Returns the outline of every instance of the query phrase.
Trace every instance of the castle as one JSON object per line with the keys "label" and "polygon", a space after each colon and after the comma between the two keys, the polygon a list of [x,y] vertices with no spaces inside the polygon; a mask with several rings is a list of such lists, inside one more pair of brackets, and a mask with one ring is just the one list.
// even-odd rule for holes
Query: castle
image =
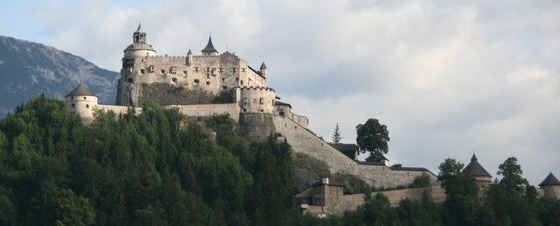
{"label": "castle", "polygon": [[[156,55],[156,51],[147,41],[147,36],[140,25],[132,35],[132,43],[125,49],[117,89],[116,104],[100,104],[95,94],[90,91],[81,83],[65,97],[65,106],[67,110],[78,115],[85,124],[92,123],[95,119],[94,112],[99,111],[112,111],[118,114],[125,114],[131,107],[138,113],[142,112],[142,104],[148,100],[155,101],[165,108],[176,109],[188,118],[210,117],[220,115],[227,115],[239,124],[240,130],[250,140],[261,140],[271,135],[287,141],[295,153],[303,154],[326,164],[330,175],[349,175],[359,178],[371,186],[390,188],[410,185],[418,176],[428,176],[435,196],[440,197],[442,192],[437,183],[435,174],[424,168],[406,167],[399,165],[389,166],[386,162],[372,163],[361,162],[350,158],[319,137],[308,128],[309,118],[294,113],[291,105],[280,101],[275,90],[267,86],[268,66],[263,62],[258,71],[250,66],[247,62],[230,52],[219,53],[214,46],[210,37],[207,44],[197,56],[190,49],[185,56]],[[364,201],[361,195],[354,195],[346,206],[333,206],[329,211],[320,213],[337,214],[344,210],[351,210]],[[323,200],[329,200],[336,203],[343,199],[342,187],[338,187],[330,192],[335,198],[322,197],[316,202],[324,206]],[[411,192],[394,193],[395,200],[414,197],[410,194],[421,194],[423,190]],[[558,186],[554,185],[548,193],[560,196]],[[315,186],[314,181],[307,181],[308,185]],[[320,186],[332,186],[327,181]]]}

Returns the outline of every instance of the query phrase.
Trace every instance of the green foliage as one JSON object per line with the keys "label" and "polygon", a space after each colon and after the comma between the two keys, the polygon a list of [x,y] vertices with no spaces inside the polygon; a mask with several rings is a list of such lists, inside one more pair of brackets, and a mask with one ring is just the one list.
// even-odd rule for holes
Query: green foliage
{"label": "green foliage", "polygon": [[339,144],[343,137],[341,136],[340,131],[339,125],[337,122],[335,128],[331,137],[332,143],[333,144]]}
{"label": "green foliage", "polygon": [[415,177],[413,181],[410,185],[409,188],[413,188],[426,187],[431,186],[431,180],[429,175],[427,174],[422,174],[422,175]]}
{"label": "green foliage", "polygon": [[[235,123],[225,115],[199,123],[193,122],[185,124],[185,118],[175,110],[164,110],[152,102],[144,103],[142,114],[136,115],[132,110],[127,114],[118,116],[111,112],[95,112],[96,120],[91,126],[84,127],[78,118],[66,111],[62,102],[41,96],[21,106],[12,114],[0,121],[0,225],[253,225],[273,219],[279,225],[290,225],[293,214],[290,209],[293,187],[289,145],[271,140],[261,143],[251,143],[237,135]],[[210,129],[217,133],[216,143],[207,136]],[[257,212],[256,205],[261,207]]]}
{"label": "green foliage", "polygon": [[374,156],[374,154],[386,154],[388,151],[388,142],[390,141],[389,134],[388,130],[386,125],[381,125],[377,119],[371,118],[367,120],[365,124],[360,124],[356,126],[357,134],[357,144],[362,152],[370,152],[370,156]]}

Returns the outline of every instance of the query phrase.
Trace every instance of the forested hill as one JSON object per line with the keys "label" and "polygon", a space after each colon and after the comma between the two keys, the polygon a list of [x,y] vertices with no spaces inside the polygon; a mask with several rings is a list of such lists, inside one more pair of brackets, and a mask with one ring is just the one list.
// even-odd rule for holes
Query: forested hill
{"label": "forested hill", "polygon": [[341,216],[321,219],[311,216],[298,217],[297,210],[290,204],[295,191],[294,164],[289,145],[271,138],[263,142],[251,143],[237,134],[236,124],[226,116],[185,123],[184,117],[175,110],[167,110],[146,102],[142,114],[136,115],[131,110],[127,115],[117,116],[113,113],[99,113],[96,121],[90,126],[83,126],[78,118],[65,110],[62,101],[40,96],[18,107],[15,112],[0,121],[0,225],[233,225],[330,225],[334,226],[391,225],[560,225],[560,202],[536,197],[536,191],[521,175],[521,168],[514,158],[509,158],[499,167],[502,178],[492,183],[483,200],[479,197],[473,180],[461,173],[462,164],[450,159],[441,164],[439,178],[448,195],[444,203],[435,203],[426,197],[418,202],[403,200],[398,207],[392,207],[384,196],[367,197],[364,205]]}
{"label": "forested hill", "polygon": [[[205,122],[191,123],[181,128],[182,115],[175,111],[162,109],[154,105],[146,104],[143,113],[137,116],[129,115],[118,117],[111,113],[100,114],[96,122],[89,127],[82,126],[78,119],[64,110],[62,101],[41,96],[17,108],[16,112],[0,121],[0,225],[266,225],[291,225],[295,215],[290,211],[293,184],[288,144],[271,140],[260,143],[251,143],[235,134],[233,122],[226,117],[218,117]],[[215,143],[207,131],[217,131]]]}
{"label": "forested hill", "polygon": [[98,67],[82,58],[49,46],[4,36],[0,36],[0,118],[5,116],[9,112],[13,112],[16,106],[30,98],[44,93],[54,97],[60,98],[64,96],[76,86],[81,81],[85,83],[90,89],[100,97],[100,101],[107,103],[114,103],[116,82],[119,73],[106,70]]}

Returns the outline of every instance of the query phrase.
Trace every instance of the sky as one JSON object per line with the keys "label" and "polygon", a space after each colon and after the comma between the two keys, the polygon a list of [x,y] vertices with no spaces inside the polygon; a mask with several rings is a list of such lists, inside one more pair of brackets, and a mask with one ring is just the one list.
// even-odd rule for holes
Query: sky
{"label": "sky", "polygon": [[160,55],[184,56],[190,48],[197,53],[204,47],[210,33],[217,50],[234,52],[256,68],[264,61],[269,69],[268,85],[276,90],[282,101],[291,103],[295,112],[309,117],[311,130],[329,141],[335,126],[339,122],[344,143],[355,143],[355,126],[373,117],[388,127],[391,139],[387,156],[392,164],[426,167],[437,174],[437,167],[446,158],[454,158],[468,165],[472,153],[476,154],[481,164],[495,177],[499,165],[510,156],[516,157],[530,183],[537,185],[551,172],[560,177],[560,38],[560,0],[525,1],[497,0],[490,1],[434,0],[403,1],[399,0],[167,0],[93,0],[87,1],[53,0],[3,2],[4,11],[0,16],[0,35],[47,44],[82,57],[104,68],[119,72],[124,48],[132,42],[132,34],[140,21],[149,41]]}

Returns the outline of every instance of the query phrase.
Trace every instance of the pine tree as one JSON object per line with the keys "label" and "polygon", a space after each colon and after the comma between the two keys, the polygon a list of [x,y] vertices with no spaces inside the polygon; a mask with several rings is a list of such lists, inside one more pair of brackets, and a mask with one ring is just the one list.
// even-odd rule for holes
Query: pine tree
{"label": "pine tree", "polygon": [[339,129],[339,125],[337,122],[334,130],[334,131],[332,135],[332,143],[335,144],[339,144],[343,137],[341,135]]}

